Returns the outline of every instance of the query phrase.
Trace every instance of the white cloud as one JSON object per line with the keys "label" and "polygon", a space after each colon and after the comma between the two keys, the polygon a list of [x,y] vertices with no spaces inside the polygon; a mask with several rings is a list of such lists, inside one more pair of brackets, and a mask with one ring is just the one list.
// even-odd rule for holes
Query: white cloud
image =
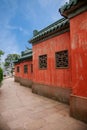
{"label": "white cloud", "polygon": [[35,12],[37,11],[35,7],[36,6],[32,4],[34,3],[28,0],[25,1],[27,2],[24,2],[20,3],[20,11],[23,16],[26,20],[30,22],[32,19],[32,23],[35,19],[37,19],[38,14]]}
{"label": "white cloud", "polygon": [[[65,2],[68,2],[69,0],[37,0],[38,5],[39,5],[37,8],[36,6],[34,2],[36,2],[36,0],[5,0],[0,0],[0,2],[2,1],[3,3],[4,4],[0,4],[0,49],[2,49],[5,53],[4,57],[6,57],[7,54],[12,53],[19,53],[20,50],[19,45],[17,40],[18,40],[15,34],[16,33],[12,33],[12,30],[17,30],[26,35],[29,35],[29,32],[27,30],[20,26],[16,26],[11,24],[11,21],[15,16],[18,10],[19,12],[17,13],[20,13],[24,19],[26,19],[27,22],[29,22],[30,26],[39,27],[39,23],[40,25],[40,27],[45,25],[49,25],[47,24],[55,21],[58,20],[60,16],[59,15],[61,14],[58,14],[58,10],[61,6],[65,4]],[[40,6],[40,8],[42,12],[38,9],[39,8]],[[42,15],[42,17],[40,16],[38,15]]]}
{"label": "white cloud", "polygon": [[0,4],[0,24],[5,25],[9,23],[12,18],[13,18],[16,13],[17,5],[17,0],[12,1],[14,0],[1,0],[0,2],[2,2],[2,4]]}
{"label": "white cloud", "polygon": [[[54,6],[55,5],[56,6],[57,3],[58,7],[62,4],[66,4],[65,3],[70,1],[68,0],[61,0],[63,1],[57,0],[38,0],[38,1],[41,7],[42,5],[43,8],[47,8],[49,5],[50,7],[49,13],[53,5]],[[59,4],[58,5],[58,3],[59,3]],[[56,4],[55,4],[55,3],[56,3]]]}
{"label": "white cloud", "polygon": [[60,2],[60,7],[62,5],[63,6],[67,1],[69,4],[69,0],[64,0]]}
{"label": "white cloud", "polygon": [[15,16],[17,7],[17,0],[13,1],[14,0],[1,0],[0,3],[1,1],[0,8],[0,49],[2,49],[5,53],[3,57],[2,55],[2,59],[4,60],[7,54],[12,53],[19,53],[19,49],[15,35],[11,33],[11,31],[6,29],[5,26],[6,26],[10,23],[11,19]]}
{"label": "white cloud", "polygon": [[47,7],[50,3],[52,3],[53,0],[38,0],[38,1],[41,7],[42,6],[43,8]]}
{"label": "white cloud", "polygon": [[18,40],[16,34],[11,32],[13,31],[11,30],[17,30],[25,34],[26,35],[28,35],[29,34],[27,30],[23,29],[22,27],[16,26],[11,26],[10,24],[11,20],[15,17],[17,11],[18,5],[17,0],[1,0],[0,3],[1,1],[0,8],[0,49],[2,49],[5,53],[3,57],[2,55],[2,60],[4,60],[8,54],[15,53],[20,53],[20,44],[19,46],[20,42],[18,45]]}
{"label": "white cloud", "polygon": [[21,27],[17,26],[6,25],[5,28],[9,30],[17,30],[24,33],[24,34],[29,35],[29,32]]}
{"label": "white cloud", "polygon": [[7,54],[15,53],[19,53],[19,47],[15,36],[9,31],[5,29],[1,30],[0,31],[0,49],[4,51],[5,53],[3,57],[3,60],[5,58]]}
{"label": "white cloud", "polygon": [[[49,20],[54,21],[55,21],[61,18],[61,16],[59,12],[58,13],[59,8],[67,2],[69,2],[69,0],[60,0],[62,1],[58,0],[38,0],[38,2],[40,5],[47,13],[46,15],[49,15],[49,18],[52,18]],[[54,12],[55,12],[55,13],[54,14]]]}

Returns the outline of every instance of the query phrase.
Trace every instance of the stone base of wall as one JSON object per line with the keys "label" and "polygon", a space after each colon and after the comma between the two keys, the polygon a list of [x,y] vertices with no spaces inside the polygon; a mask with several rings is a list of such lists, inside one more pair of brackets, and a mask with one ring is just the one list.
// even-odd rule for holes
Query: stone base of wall
{"label": "stone base of wall", "polygon": [[86,124],[87,122],[87,98],[82,97],[74,95],[71,95],[70,100],[70,115],[75,118],[79,120],[84,121]]}
{"label": "stone base of wall", "polygon": [[20,77],[18,77],[14,76],[14,81],[16,82],[20,82]]}
{"label": "stone base of wall", "polygon": [[27,87],[31,88],[32,86],[32,80],[20,78],[20,84]]}
{"label": "stone base of wall", "polygon": [[69,104],[70,99],[71,89],[67,88],[56,87],[52,86],[45,85],[34,83],[32,85],[32,92],[37,94],[51,98],[55,100],[57,100],[61,102]]}

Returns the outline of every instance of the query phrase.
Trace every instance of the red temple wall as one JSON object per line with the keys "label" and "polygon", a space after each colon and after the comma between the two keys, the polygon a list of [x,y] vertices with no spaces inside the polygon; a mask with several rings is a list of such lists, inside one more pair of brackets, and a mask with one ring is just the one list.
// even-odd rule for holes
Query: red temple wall
{"label": "red temple wall", "polygon": [[[15,76],[18,77],[26,79],[32,79],[33,75],[33,73],[31,71],[31,67],[32,61],[28,61],[30,60],[26,61],[22,61],[21,63],[15,65]],[[28,65],[28,73],[24,73],[24,65]],[[18,65],[20,67],[20,71],[18,73],[17,70]]]}
{"label": "red temple wall", "polygon": [[85,12],[81,14],[77,16],[76,16],[70,20],[70,29],[71,45],[71,49],[72,65],[72,80],[73,94],[76,95],[80,96],[87,97],[87,12]]}
{"label": "red temple wall", "polygon": [[[70,33],[68,32],[65,33],[60,35],[49,39],[40,43],[33,45],[33,69],[34,71],[33,80],[35,83],[39,83],[53,86],[66,87],[71,87],[71,70],[70,53]],[[69,68],[67,68],[59,69],[55,67],[55,52],[61,51],[64,50],[68,50],[69,52]],[[38,57],[41,55],[45,55],[43,54],[47,54],[47,69],[42,70],[40,69],[39,68],[39,62],[38,64],[39,60]]]}
{"label": "red temple wall", "polygon": [[[32,79],[33,73],[31,71],[31,67],[32,61],[23,61],[20,63],[21,73],[20,71],[21,75],[20,73],[21,77],[21,78],[28,79]],[[28,73],[24,73],[24,65],[28,65]]]}
{"label": "red temple wall", "polygon": [[[20,77],[20,72],[17,72],[17,67],[20,67],[20,63],[16,63],[18,64],[15,64],[15,76]],[[20,69],[20,71],[21,71],[21,70]]]}

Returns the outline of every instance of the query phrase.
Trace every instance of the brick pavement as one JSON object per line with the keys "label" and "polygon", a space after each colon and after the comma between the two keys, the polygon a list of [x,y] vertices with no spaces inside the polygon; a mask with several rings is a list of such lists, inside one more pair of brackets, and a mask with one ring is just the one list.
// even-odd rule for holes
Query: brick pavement
{"label": "brick pavement", "polygon": [[87,130],[87,124],[84,123],[73,118],[69,116],[69,106],[65,104],[60,103],[60,102],[49,99],[32,93],[30,88],[27,88],[19,85],[19,83],[15,83],[13,78],[9,78],[4,80],[3,85],[0,89],[0,130]]}

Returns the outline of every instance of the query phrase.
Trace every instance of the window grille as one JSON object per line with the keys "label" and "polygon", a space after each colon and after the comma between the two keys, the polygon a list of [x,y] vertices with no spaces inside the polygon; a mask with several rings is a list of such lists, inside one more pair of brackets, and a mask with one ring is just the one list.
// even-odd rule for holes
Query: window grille
{"label": "window grille", "polygon": [[28,73],[28,65],[24,65],[24,73]]}
{"label": "window grille", "polygon": [[68,61],[68,50],[63,50],[65,51],[56,52],[55,54],[56,64],[56,68],[67,68],[69,64]]}
{"label": "window grille", "polygon": [[17,72],[20,72],[20,68],[21,67],[17,66]]}
{"label": "window grille", "polygon": [[42,55],[40,56],[39,57],[39,68],[42,69],[46,69],[47,67],[47,55]]}
{"label": "window grille", "polygon": [[31,73],[33,73],[33,64],[31,64]]}

